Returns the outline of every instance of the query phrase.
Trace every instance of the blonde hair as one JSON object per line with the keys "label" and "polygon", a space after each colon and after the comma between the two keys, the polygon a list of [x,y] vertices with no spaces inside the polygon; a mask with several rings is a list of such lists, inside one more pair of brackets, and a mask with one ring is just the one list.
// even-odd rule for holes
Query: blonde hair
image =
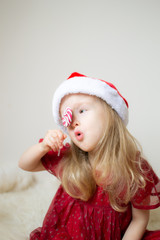
{"label": "blonde hair", "polygon": [[[100,186],[108,193],[111,206],[118,211],[123,211],[126,209],[126,205],[131,199],[139,188],[145,187],[145,179],[141,165],[142,165],[140,154],[141,147],[133,136],[129,132],[116,112],[105,102],[102,99],[101,101],[104,106],[107,117],[107,123],[104,135],[97,147],[93,158],[89,161],[88,153],[81,150],[73,143],[71,143],[71,150],[68,156],[59,163],[58,172],[62,173],[61,177],[60,177],[63,187],[68,194],[74,198],[78,198],[85,201],[89,200],[94,194],[96,189],[96,185]],[[63,168],[63,171],[59,170]]]}

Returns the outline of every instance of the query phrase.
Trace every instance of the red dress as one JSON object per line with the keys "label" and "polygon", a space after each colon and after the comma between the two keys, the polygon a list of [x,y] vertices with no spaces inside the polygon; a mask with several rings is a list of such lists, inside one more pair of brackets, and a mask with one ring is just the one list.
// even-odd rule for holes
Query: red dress
{"label": "red dress", "polygon": [[[87,202],[77,199],[75,199],[70,196],[63,190],[62,186],[60,186],[51,204],[43,222],[43,226],[36,229],[30,234],[30,240],[61,240],[59,239],[68,240],[75,239],[82,240],[121,240],[132,218],[131,203],[135,208],[144,209],[153,209],[160,206],[160,181],[156,175],[146,162],[146,168],[149,168],[148,175],[149,179],[152,180],[147,182],[145,189],[139,191],[132,200],[125,212],[121,213],[114,210],[110,205],[107,193],[100,187],[98,185],[94,196]],[[43,157],[42,162],[45,168],[51,173],[55,175],[55,167],[62,158],[63,157],[68,146],[66,145],[62,150],[59,157],[52,151],[49,152]],[[160,230],[154,231],[147,231],[147,229],[142,239],[145,240],[160,240]]]}

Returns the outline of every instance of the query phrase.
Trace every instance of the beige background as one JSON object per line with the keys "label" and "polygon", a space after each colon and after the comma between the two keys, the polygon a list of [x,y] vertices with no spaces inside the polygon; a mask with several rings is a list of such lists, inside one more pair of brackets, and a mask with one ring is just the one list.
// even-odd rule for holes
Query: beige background
{"label": "beige background", "polygon": [[51,106],[53,92],[58,85],[74,71],[109,81],[115,84],[123,95],[127,98],[130,108],[130,120],[128,128],[135,137],[140,141],[146,155],[156,172],[160,177],[160,159],[159,155],[160,141],[160,97],[159,93],[160,85],[160,27],[160,0],[152,0],[116,1],[76,0],[0,0],[0,51],[1,55],[0,64],[0,110],[1,114],[0,135],[0,162],[16,162],[24,150],[44,136],[47,130],[56,127],[53,120]]}

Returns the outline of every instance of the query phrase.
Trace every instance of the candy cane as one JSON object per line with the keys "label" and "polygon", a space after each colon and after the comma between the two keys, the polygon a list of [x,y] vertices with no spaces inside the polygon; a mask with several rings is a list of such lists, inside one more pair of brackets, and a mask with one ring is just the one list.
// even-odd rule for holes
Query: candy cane
{"label": "candy cane", "polygon": [[62,117],[62,122],[65,127],[67,127],[71,124],[72,120],[72,111],[70,107],[67,107],[64,112],[63,116]]}

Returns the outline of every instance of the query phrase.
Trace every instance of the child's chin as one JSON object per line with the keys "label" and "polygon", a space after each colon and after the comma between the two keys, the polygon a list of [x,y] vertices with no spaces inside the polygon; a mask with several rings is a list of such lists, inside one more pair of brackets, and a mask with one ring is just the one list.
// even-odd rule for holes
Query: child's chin
{"label": "child's chin", "polygon": [[95,151],[94,150],[95,148],[96,147],[88,144],[87,146],[87,144],[83,142],[84,143],[80,142],[82,143],[77,143],[79,144],[75,143],[82,151],[90,153],[89,152]]}
{"label": "child's chin", "polygon": [[89,147],[88,147],[84,146],[86,147],[81,147],[79,148],[85,152],[89,152],[88,153],[93,151],[93,149]]}

